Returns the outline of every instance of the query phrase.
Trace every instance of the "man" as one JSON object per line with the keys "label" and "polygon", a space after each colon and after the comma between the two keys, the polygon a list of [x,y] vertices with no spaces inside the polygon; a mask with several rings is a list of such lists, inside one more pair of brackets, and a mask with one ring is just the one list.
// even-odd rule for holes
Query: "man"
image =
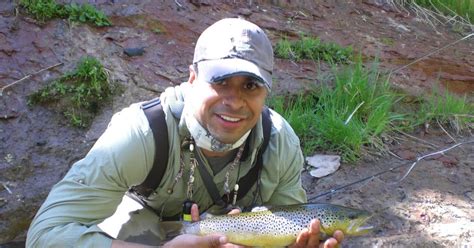
{"label": "man", "polygon": [[[168,156],[168,165],[159,186],[152,195],[144,200],[147,207],[152,208],[163,218],[180,215],[183,203],[192,203],[191,214],[192,220],[198,220],[200,211],[207,210],[215,204],[208,192],[201,171],[202,167],[210,174],[220,195],[228,195],[240,178],[247,174],[254,164],[263,139],[262,118],[264,103],[272,84],[273,54],[271,43],[261,29],[248,21],[237,19],[223,19],[212,25],[202,33],[196,44],[194,57],[188,81],[176,87],[167,89],[160,97],[166,121],[170,151],[156,151],[152,132],[140,104],[134,104],[114,115],[107,129],[84,159],[75,163],[65,177],[54,187],[33,221],[27,236],[27,246],[44,247],[58,246],[103,247],[140,247],[141,245],[115,239],[118,231],[109,231],[117,226],[113,216],[120,215],[120,205],[130,205],[123,196],[130,188],[143,182],[152,168],[154,156]],[[253,205],[282,205],[304,203],[306,199],[300,176],[303,164],[303,157],[299,145],[299,140],[287,122],[275,112],[271,111],[272,128],[268,146],[263,154],[263,167],[257,183],[235,205],[246,207]],[[208,236],[181,235],[166,243],[166,247],[230,247],[225,236],[217,234]],[[314,220],[298,236],[295,247],[313,247],[319,245],[319,222]],[[337,232],[335,236],[324,243],[324,247],[334,247],[343,239],[342,232]]]}

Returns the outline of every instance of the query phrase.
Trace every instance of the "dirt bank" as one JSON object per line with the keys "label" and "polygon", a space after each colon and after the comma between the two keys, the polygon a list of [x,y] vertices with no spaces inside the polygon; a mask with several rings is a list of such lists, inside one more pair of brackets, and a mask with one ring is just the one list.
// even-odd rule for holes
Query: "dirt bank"
{"label": "dirt bank", "polygon": [[[0,247],[22,246],[29,222],[54,183],[61,179],[72,164],[83,157],[105,128],[112,114],[133,102],[152,98],[168,86],[175,85],[187,79],[188,64],[192,61],[193,43],[204,28],[220,18],[239,16],[249,19],[265,29],[274,43],[281,37],[295,38],[302,32],[346,46],[351,45],[368,59],[378,57],[382,68],[388,71],[401,67],[433,50],[460,39],[462,35],[449,25],[439,25],[435,28],[408,11],[395,8],[384,1],[367,0],[351,1],[296,1],[290,4],[285,1],[229,1],[225,3],[207,0],[195,1],[90,1],[112,18],[113,27],[97,28],[55,20],[42,24],[15,10],[15,1],[8,0],[0,2],[0,88],[57,63],[62,65],[34,75],[6,89],[0,97],[0,236]],[[398,184],[391,184],[401,172],[390,173],[354,188],[317,200],[363,208],[379,213],[374,219],[377,225],[377,231],[368,237],[347,240],[345,246],[401,247],[474,246],[473,193],[474,147],[470,145],[451,151],[446,157],[422,161],[405,180]],[[92,55],[98,58],[110,72],[113,80],[124,86],[125,91],[101,110],[89,130],[74,129],[54,108],[27,105],[27,96],[74,67],[76,62],[84,55]],[[439,52],[421,62],[392,74],[393,85],[413,95],[423,94],[437,83],[457,93],[467,93],[471,100],[474,94],[474,43],[471,39]],[[334,175],[318,180],[304,174],[305,187],[312,196],[336,186],[348,183],[375,172],[409,161],[420,155],[454,144],[445,132],[434,129],[413,134],[424,141],[417,141],[401,134],[391,145],[392,151],[409,160],[401,161],[392,156],[373,161],[363,161],[356,165],[345,165]],[[277,58],[274,79],[276,93],[297,92],[317,83],[319,66],[309,61],[297,63]],[[130,57],[124,54],[124,48],[144,48],[145,52],[142,56]],[[474,139],[470,133],[453,137],[458,141]]]}

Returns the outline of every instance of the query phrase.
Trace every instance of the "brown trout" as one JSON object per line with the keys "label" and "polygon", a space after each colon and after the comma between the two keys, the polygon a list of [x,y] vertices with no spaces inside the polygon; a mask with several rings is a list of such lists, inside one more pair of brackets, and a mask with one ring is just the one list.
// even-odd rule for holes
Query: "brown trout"
{"label": "brown trout", "polygon": [[267,207],[235,215],[223,215],[211,217],[203,220],[185,225],[182,233],[205,235],[216,233],[225,234],[231,243],[249,246],[286,246],[295,242],[297,236],[303,228],[307,228],[312,219],[317,218],[321,221],[321,238],[332,236],[336,230],[340,230],[347,236],[354,236],[366,234],[373,228],[365,223],[371,216],[370,212],[336,205],[326,204],[299,204],[297,205],[279,206]]}

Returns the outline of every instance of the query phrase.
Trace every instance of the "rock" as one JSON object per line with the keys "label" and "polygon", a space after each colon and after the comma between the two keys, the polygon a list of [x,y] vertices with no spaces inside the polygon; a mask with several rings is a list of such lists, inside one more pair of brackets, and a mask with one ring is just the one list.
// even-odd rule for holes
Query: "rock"
{"label": "rock", "polygon": [[144,48],[142,47],[138,47],[134,48],[124,48],[124,53],[130,57],[135,56],[140,56],[144,54],[145,52]]}
{"label": "rock", "polygon": [[393,27],[397,30],[401,32],[410,32],[410,29],[404,25],[397,22],[393,19],[389,17],[388,16],[389,24],[389,25]]}
{"label": "rock", "polygon": [[47,144],[47,141],[45,140],[40,140],[36,142],[36,145],[39,146],[43,146]]}
{"label": "rock", "polygon": [[319,178],[326,176],[335,172],[340,166],[340,156],[334,155],[317,155],[319,154],[305,158],[308,162],[308,164],[316,168],[311,170],[310,171],[311,176]]}
{"label": "rock", "polygon": [[472,191],[467,191],[463,193],[464,196],[472,202],[473,200],[474,202],[474,192]]}
{"label": "rock", "polygon": [[248,17],[249,16],[252,14],[252,10],[251,10],[247,8],[243,8],[239,10],[239,13],[240,15]]}

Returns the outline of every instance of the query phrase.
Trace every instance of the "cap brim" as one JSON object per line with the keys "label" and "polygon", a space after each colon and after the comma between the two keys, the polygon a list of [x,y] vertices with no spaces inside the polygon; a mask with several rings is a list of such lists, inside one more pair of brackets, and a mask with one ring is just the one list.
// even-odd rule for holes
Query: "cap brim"
{"label": "cap brim", "polygon": [[248,76],[256,78],[263,85],[270,91],[272,83],[272,79],[271,74],[267,71],[259,67],[255,64],[249,61],[243,59],[237,58],[225,58],[227,59],[210,60],[202,61],[198,62],[198,78],[210,83],[222,81],[224,79],[233,76]]}

